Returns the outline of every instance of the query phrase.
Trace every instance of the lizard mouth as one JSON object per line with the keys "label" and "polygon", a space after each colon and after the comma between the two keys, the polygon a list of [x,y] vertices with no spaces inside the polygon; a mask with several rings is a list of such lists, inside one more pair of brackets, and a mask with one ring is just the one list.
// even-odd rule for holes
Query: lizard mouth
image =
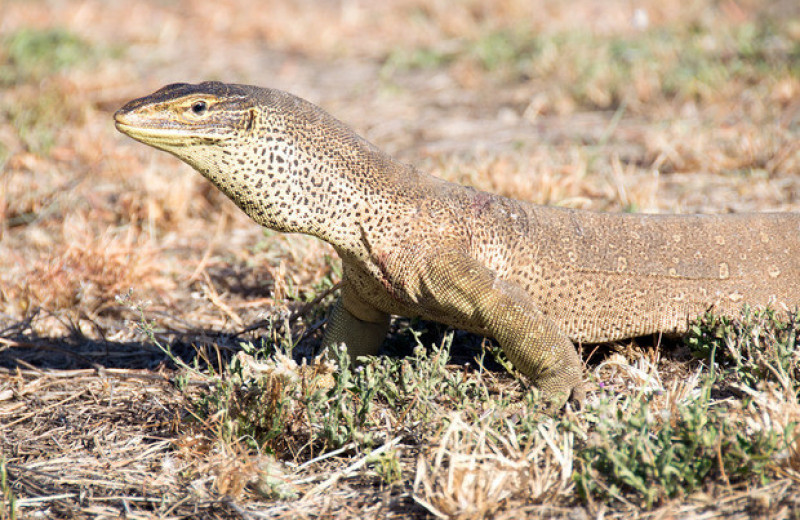
{"label": "lizard mouth", "polygon": [[116,129],[128,135],[146,134],[155,136],[162,135],[174,135],[178,133],[176,128],[171,128],[166,125],[161,125],[157,126],[151,125],[142,125],[140,121],[137,122],[136,114],[132,114],[121,110],[115,113],[114,117]]}
{"label": "lizard mouth", "polygon": [[152,145],[162,145],[177,144],[186,138],[185,133],[171,129],[153,128],[143,127],[122,122],[118,120],[114,122],[117,130],[140,142]]}
{"label": "lizard mouth", "polygon": [[220,138],[196,135],[195,133],[189,132],[184,128],[174,127],[174,128],[158,126],[140,125],[125,118],[125,114],[116,113],[115,116],[115,126],[118,131],[142,143],[162,149],[169,149],[177,147],[183,147],[192,142],[203,141],[219,142]]}
{"label": "lizard mouth", "polygon": [[219,143],[225,140],[225,135],[206,135],[198,131],[187,128],[183,126],[166,124],[162,125],[142,124],[135,116],[120,110],[114,116],[116,129],[122,133],[136,140],[159,148],[170,147],[182,147],[192,142],[198,142]]}

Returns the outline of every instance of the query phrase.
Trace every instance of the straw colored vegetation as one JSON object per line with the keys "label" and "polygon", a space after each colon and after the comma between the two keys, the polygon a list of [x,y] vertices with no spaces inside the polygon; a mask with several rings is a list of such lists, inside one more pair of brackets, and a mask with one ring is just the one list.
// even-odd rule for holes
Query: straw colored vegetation
{"label": "straw colored vegetation", "polygon": [[[538,413],[535,393],[509,372],[490,341],[432,324],[397,319],[382,356],[357,367],[340,351],[325,363],[299,369],[295,361],[316,348],[340,273],[333,250],[315,240],[260,230],[189,168],[115,133],[110,114],[124,102],[170,82],[214,79],[282,88],[318,103],[390,153],[448,179],[533,202],[609,211],[683,212],[800,211],[800,11],[794,1],[593,2],[433,0],[263,2],[254,0],[143,2],[5,0],[0,24],[0,518],[522,518],[798,517],[800,513],[800,403],[800,318],[795,312],[746,310],[740,320],[700,319],[687,338],[644,338],[619,344],[581,347],[592,387],[586,408],[549,418]],[[508,412],[519,401],[526,413]]]}

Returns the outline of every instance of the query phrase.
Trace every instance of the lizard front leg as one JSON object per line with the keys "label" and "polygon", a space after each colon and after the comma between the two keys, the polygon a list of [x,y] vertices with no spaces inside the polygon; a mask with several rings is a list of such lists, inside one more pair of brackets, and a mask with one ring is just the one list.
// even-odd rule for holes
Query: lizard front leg
{"label": "lizard front leg", "polygon": [[390,319],[389,315],[378,310],[365,302],[345,283],[342,289],[342,294],[334,306],[329,318],[322,342],[322,350],[345,344],[351,360],[355,362],[358,356],[376,355],[388,331]]}
{"label": "lizard front leg", "polygon": [[570,398],[581,403],[584,397],[581,361],[571,340],[559,330],[556,324],[539,310],[528,293],[515,284],[498,278],[495,273],[465,253],[452,251],[441,254],[432,254],[419,265],[423,266],[419,275],[422,300],[433,303],[431,318],[435,319],[438,312],[456,322],[469,323],[481,328],[496,339],[511,362],[537,386],[552,405],[559,408]]}

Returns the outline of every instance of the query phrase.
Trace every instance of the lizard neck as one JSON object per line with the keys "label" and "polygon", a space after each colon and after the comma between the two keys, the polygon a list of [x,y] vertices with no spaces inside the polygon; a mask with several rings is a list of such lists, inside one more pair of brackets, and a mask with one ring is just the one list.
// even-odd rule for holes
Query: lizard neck
{"label": "lizard neck", "polygon": [[176,154],[198,170],[259,224],[283,232],[296,232],[315,236],[331,244],[341,253],[359,256],[363,253],[365,227],[402,206],[421,178],[427,176],[391,158],[314,105],[294,98],[291,110],[257,111],[253,131],[228,142],[209,143],[204,149],[196,148],[187,156]]}

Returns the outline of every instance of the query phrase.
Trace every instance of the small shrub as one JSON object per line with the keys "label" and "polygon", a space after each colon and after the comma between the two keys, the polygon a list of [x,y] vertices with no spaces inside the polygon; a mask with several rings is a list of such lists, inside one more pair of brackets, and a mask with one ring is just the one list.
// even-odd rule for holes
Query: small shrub
{"label": "small shrub", "polygon": [[696,356],[709,359],[712,364],[720,367],[723,376],[731,378],[755,389],[761,381],[776,381],[782,384],[790,384],[796,393],[800,387],[800,351],[797,347],[800,340],[800,312],[781,314],[773,309],[759,310],[744,308],[740,318],[726,318],[707,313],[691,326],[685,343]]}
{"label": "small shrub", "polygon": [[577,467],[574,478],[582,498],[623,499],[650,508],[672,498],[684,498],[714,479],[728,482],[763,482],[768,479],[770,464],[775,456],[784,446],[782,434],[770,429],[749,429],[734,410],[710,402],[708,388],[700,398],[677,406],[671,414],[654,414],[647,398],[629,403],[630,407],[602,408],[597,410],[596,423],[584,446],[576,451]]}

